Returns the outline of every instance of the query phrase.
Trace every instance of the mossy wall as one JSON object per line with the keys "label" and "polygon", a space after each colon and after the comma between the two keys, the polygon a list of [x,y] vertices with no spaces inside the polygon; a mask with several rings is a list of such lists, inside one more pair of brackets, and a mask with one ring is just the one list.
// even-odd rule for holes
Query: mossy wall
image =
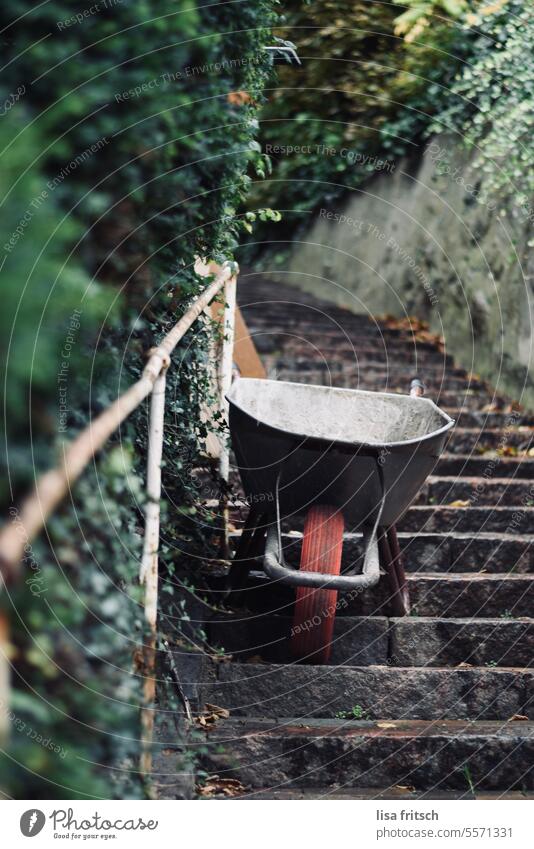
{"label": "mossy wall", "polygon": [[360,188],[354,189],[342,200],[327,202],[313,214],[311,225],[292,242],[281,273],[285,281],[359,313],[405,315],[416,315],[429,321],[432,330],[444,335],[447,347],[462,366],[487,378],[497,390],[534,407],[534,385],[529,369],[531,362],[534,260],[528,257],[528,242],[532,227],[532,211],[502,202],[481,199],[481,174],[470,165],[470,159],[446,136],[433,138],[417,158],[396,160],[394,168],[380,173]]}

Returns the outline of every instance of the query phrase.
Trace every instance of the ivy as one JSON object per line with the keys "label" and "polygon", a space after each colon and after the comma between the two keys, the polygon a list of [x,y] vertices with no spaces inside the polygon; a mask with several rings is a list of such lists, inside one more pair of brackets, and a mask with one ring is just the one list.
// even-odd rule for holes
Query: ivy
{"label": "ivy", "polygon": [[[464,31],[445,16],[438,18],[413,42],[400,38],[396,31],[400,9],[392,4],[331,0],[308,4],[298,0],[285,3],[283,25],[277,32],[296,43],[302,65],[278,63],[278,87],[269,91],[267,104],[262,111],[261,138],[263,150],[271,155],[273,174],[255,188],[249,207],[268,205],[280,209],[284,219],[284,238],[294,230],[308,225],[310,212],[340,196],[363,185],[373,176],[394,171],[399,157],[416,153],[447,89],[470,46]],[[267,239],[280,239],[280,227],[264,227],[259,232]]]}
{"label": "ivy", "polygon": [[486,201],[491,197],[512,198],[516,208],[528,217],[532,216],[532,195],[534,191],[534,145],[532,141],[534,125],[534,61],[532,57],[532,46],[534,39],[534,20],[530,3],[525,0],[509,0],[505,3],[481,4],[470,15],[466,26],[473,27],[475,46],[472,60],[455,78],[441,110],[431,128],[435,132],[454,131],[460,136],[464,145],[474,153],[473,167],[481,174],[481,200]]}
{"label": "ivy", "polygon": [[[61,442],[72,437],[140,375],[146,350],[172,326],[206,283],[193,272],[195,257],[231,258],[250,222],[238,214],[252,181],[268,167],[256,143],[257,115],[270,69],[265,50],[274,18],[271,0],[206,5],[185,0],[109,4],[88,15],[86,3],[60,0],[37,5],[26,0],[5,0],[0,10],[4,67],[0,93],[0,137],[2,225],[0,279],[4,300],[0,326],[6,362],[6,453],[0,458],[10,484],[0,494],[4,513],[15,506],[36,475],[61,456]],[[144,636],[137,578],[141,544],[147,405],[142,405],[99,456],[26,556],[25,583],[2,599],[12,622],[14,700],[9,749],[0,763],[0,788],[10,796],[27,797],[140,796],[143,791],[137,774],[140,690],[132,655]],[[217,549],[217,516],[195,518],[197,485],[188,471],[197,464],[206,429],[198,413],[209,392],[206,373],[212,327],[198,321],[177,350],[169,375],[163,477],[166,509],[163,538],[162,579],[171,605],[179,609],[186,562]],[[64,360],[68,361],[65,396],[59,396],[58,375]],[[62,356],[70,333],[70,357]]]}

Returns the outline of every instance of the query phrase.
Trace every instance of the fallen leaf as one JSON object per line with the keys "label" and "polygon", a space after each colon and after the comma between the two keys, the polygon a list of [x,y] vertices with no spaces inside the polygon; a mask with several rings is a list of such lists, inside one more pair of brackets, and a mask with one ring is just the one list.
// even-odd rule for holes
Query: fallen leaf
{"label": "fallen leaf", "polygon": [[510,722],[515,721],[529,721],[529,717],[525,715],[519,714],[515,714],[507,720]]}
{"label": "fallen leaf", "polygon": [[470,500],[464,500],[458,499],[446,505],[450,507],[463,508],[470,506]]}
{"label": "fallen leaf", "polygon": [[206,710],[214,713],[221,718],[229,718],[230,714],[229,710],[220,707],[209,703],[205,703]]}
{"label": "fallen leaf", "polygon": [[204,711],[195,718],[195,722],[202,727],[208,727],[212,726],[221,719],[226,719],[230,716],[230,712],[226,709],[209,703],[206,703]]}
{"label": "fallen leaf", "polygon": [[473,668],[473,664],[471,664],[467,662],[462,662],[458,664],[457,664],[455,668]]}
{"label": "fallen leaf", "polygon": [[391,789],[395,790],[408,793],[415,792],[415,787],[411,785],[394,785]]}
{"label": "fallen leaf", "polygon": [[395,723],[387,722],[377,722],[376,725],[378,727],[384,729],[396,728],[396,724]]}
{"label": "fallen leaf", "polygon": [[246,659],[245,663],[250,664],[265,663],[264,659],[258,654],[254,655],[253,655]]}
{"label": "fallen leaf", "polygon": [[233,797],[241,795],[246,792],[246,788],[240,780],[229,778],[220,778],[217,774],[207,778],[203,784],[196,784],[196,793],[203,798],[209,798],[221,795],[227,797]]}

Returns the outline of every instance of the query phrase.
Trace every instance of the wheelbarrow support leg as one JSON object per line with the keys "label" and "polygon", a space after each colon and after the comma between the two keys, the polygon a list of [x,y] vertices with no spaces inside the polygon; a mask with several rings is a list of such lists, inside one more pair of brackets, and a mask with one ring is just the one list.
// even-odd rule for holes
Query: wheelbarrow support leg
{"label": "wheelbarrow support leg", "polygon": [[247,578],[255,557],[263,553],[263,544],[266,528],[262,523],[264,515],[252,505],[245,522],[230,569],[227,581],[227,594],[240,592],[244,589]]}
{"label": "wheelbarrow support leg", "polygon": [[395,528],[393,526],[388,529],[384,529],[381,534],[379,540],[380,559],[388,580],[390,591],[388,599],[394,616],[403,617],[409,613],[409,602],[408,593],[404,571],[401,560],[401,556]]}

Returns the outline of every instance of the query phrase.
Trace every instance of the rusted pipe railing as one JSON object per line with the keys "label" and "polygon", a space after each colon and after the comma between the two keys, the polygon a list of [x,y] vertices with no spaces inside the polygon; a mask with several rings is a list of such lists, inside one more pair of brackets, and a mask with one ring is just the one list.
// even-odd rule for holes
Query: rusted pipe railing
{"label": "rusted pipe railing", "polygon": [[[198,261],[195,268],[201,277],[216,272],[215,279],[195,301],[157,347],[151,349],[142,377],[90,424],[64,451],[61,465],[43,475],[38,481],[33,492],[23,503],[14,520],[0,531],[0,586],[20,576],[26,546],[44,526],[48,518],[95,455],[126,418],[151,394],[149,438],[147,468],[147,502],[145,510],[145,535],[139,580],[145,586],[144,608],[149,631],[143,654],[143,702],[141,712],[141,728],[142,748],[140,764],[142,772],[148,774],[151,769],[151,750],[154,722],[154,704],[156,688],[156,664],[158,597],[158,565],[161,487],[161,463],[163,450],[166,372],[171,363],[170,356],[178,343],[217,294],[224,288],[225,296],[224,332],[220,377],[221,405],[225,405],[224,395],[231,382],[233,336],[237,265],[231,262],[216,267]],[[7,622],[0,618],[0,696],[2,710],[7,711],[9,700],[7,647],[8,643]],[[228,452],[221,454],[220,472],[228,477]]]}
{"label": "rusted pipe railing", "polygon": [[[236,277],[227,279],[224,289],[223,339],[219,378],[221,406],[221,410],[226,421],[228,421],[229,405],[226,399],[226,393],[230,390],[232,382],[234,337],[235,333],[236,289]],[[229,479],[230,449],[227,439],[223,438],[219,461],[219,473],[225,488],[221,505],[222,511],[223,533],[222,556],[227,559],[230,557],[228,526],[228,501],[227,486]]]}
{"label": "rusted pipe railing", "polygon": [[168,358],[178,343],[211,300],[236,273],[234,265],[226,263],[216,278],[196,300],[184,315],[165,337],[157,348],[153,349],[140,379],[134,384],[106,410],[92,421],[71,444],[64,448],[62,462],[57,468],[46,473],[38,480],[33,492],[23,503],[17,515],[17,522],[12,521],[0,531],[0,573],[5,580],[13,580],[20,571],[25,546],[42,528],[48,518],[95,455],[120,425],[148,396],[152,391],[156,380]]}

